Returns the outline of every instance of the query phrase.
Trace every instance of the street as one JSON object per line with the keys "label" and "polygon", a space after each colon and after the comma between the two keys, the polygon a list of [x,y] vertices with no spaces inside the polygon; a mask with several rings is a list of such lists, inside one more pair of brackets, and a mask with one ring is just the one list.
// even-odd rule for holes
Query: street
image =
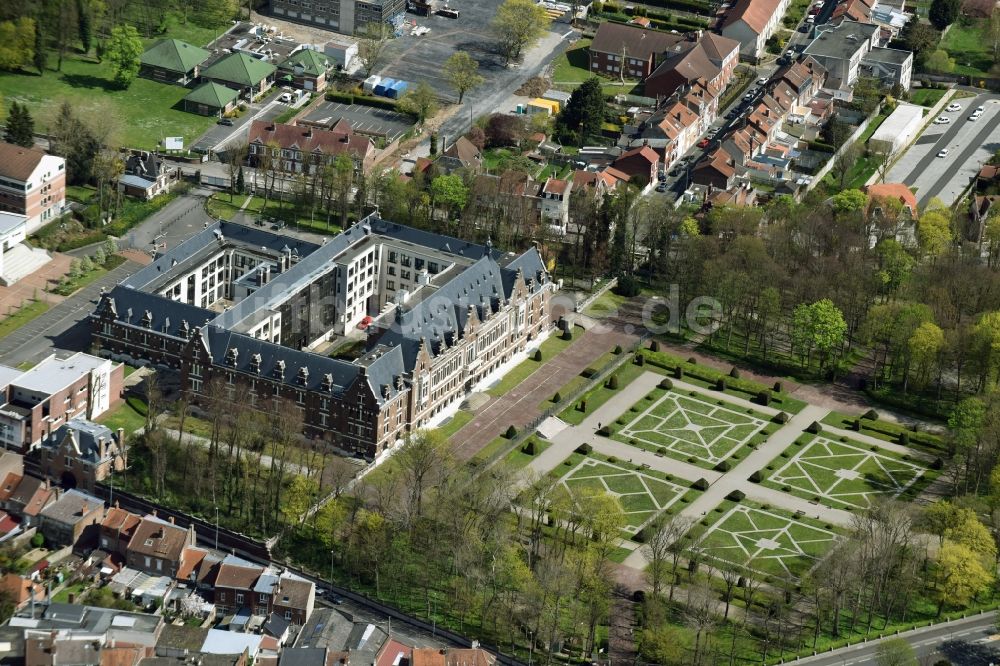
{"label": "street", "polygon": [[[997,634],[995,611],[947,623],[923,628],[900,634],[915,650],[919,663],[931,664],[940,659],[946,659],[955,666],[985,666],[1000,661],[1000,638]],[[878,644],[876,640],[793,662],[815,666],[857,666],[877,663],[876,656]]]}

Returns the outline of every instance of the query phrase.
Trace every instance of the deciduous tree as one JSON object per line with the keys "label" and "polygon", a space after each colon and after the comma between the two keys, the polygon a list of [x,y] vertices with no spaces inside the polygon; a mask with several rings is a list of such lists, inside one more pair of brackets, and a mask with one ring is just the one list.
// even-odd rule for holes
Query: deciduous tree
{"label": "deciduous tree", "polygon": [[140,68],[140,57],[143,51],[142,41],[137,31],[130,25],[119,25],[112,29],[105,57],[113,63],[115,84],[122,88],[128,88],[137,76]]}
{"label": "deciduous tree", "polygon": [[939,30],[943,30],[954,22],[958,18],[961,7],[961,0],[932,0],[928,17],[931,23]]}
{"label": "deciduous tree", "polygon": [[14,70],[32,62],[35,54],[34,47],[36,39],[36,27],[34,19],[23,17],[13,21],[6,21],[0,22],[0,69],[9,70]]}
{"label": "deciduous tree", "polygon": [[425,121],[436,113],[438,106],[438,99],[436,93],[426,81],[420,81],[415,86],[408,89],[399,101],[399,108],[415,116],[419,125],[423,125]]}
{"label": "deciduous tree", "polygon": [[504,63],[508,64],[519,59],[524,49],[529,48],[544,35],[551,21],[543,6],[535,3],[531,0],[505,0],[498,9],[492,24],[492,29],[498,40],[498,51],[504,59]]}
{"label": "deciduous tree", "polygon": [[467,53],[460,51],[450,56],[444,63],[443,72],[451,87],[458,91],[458,103],[462,104],[465,93],[481,85],[485,80],[483,76],[479,74],[479,63]]}
{"label": "deciduous tree", "polygon": [[375,22],[366,24],[359,37],[358,46],[358,58],[364,70],[366,77],[370,76],[382,64],[386,48],[392,36],[391,28],[386,23]]}

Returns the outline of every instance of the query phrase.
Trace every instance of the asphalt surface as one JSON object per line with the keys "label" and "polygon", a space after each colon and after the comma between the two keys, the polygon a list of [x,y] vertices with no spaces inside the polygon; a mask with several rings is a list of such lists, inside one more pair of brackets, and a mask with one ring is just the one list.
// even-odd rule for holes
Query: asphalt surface
{"label": "asphalt surface", "polygon": [[204,154],[223,150],[227,144],[240,137],[245,138],[249,137],[249,127],[253,120],[269,120],[277,117],[289,109],[288,105],[277,101],[277,94],[271,96],[264,101],[250,105],[248,113],[241,117],[232,119],[234,124],[230,126],[217,124],[210,128],[189,148],[193,151]]}
{"label": "asphalt surface", "polygon": [[[914,649],[920,664],[931,664],[940,659],[946,659],[956,666],[987,666],[1000,662],[1000,636],[997,632],[995,611],[951,622],[924,628],[900,634]],[[877,664],[876,656],[879,641],[875,640],[821,655],[790,662],[812,666],[856,666]]]}
{"label": "asphalt surface", "polygon": [[386,136],[388,142],[394,141],[411,129],[415,123],[406,115],[393,111],[362,105],[323,101],[316,105],[306,114],[305,119],[314,122],[332,125],[340,119],[346,119],[355,131],[365,133],[376,133]]}
{"label": "asphalt surface", "polygon": [[[126,262],[9,335],[0,340],[0,363],[13,366],[26,362],[38,362],[57,349],[86,351],[90,344],[90,333],[87,318],[96,305],[102,289],[109,289],[139,269],[140,265],[131,261]],[[126,238],[120,240],[120,247],[150,250],[154,239],[160,247],[165,243],[168,247],[178,243],[192,235],[211,219],[203,210],[205,191],[196,189],[193,193],[179,197],[132,230]]]}
{"label": "asphalt surface", "polygon": [[[1000,94],[982,94],[975,97],[955,100],[963,108],[955,113],[942,111],[939,115],[951,119],[949,124],[936,126],[930,118],[923,132],[891,169],[886,178],[886,182],[901,182],[916,190],[918,204],[922,208],[934,197],[938,197],[947,205],[951,205],[987,160],[1000,148]],[[976,121],[969,121],[968,117],[977,106],[985,106],[984,114]],[[948,148],[949,154],[943,158],[936,157],[939,151]]]}

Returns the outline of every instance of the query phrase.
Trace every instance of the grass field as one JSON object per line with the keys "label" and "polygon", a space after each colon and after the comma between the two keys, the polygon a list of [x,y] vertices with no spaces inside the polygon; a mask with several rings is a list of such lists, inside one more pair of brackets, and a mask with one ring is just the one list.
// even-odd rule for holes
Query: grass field
{"label": "grass field", "polygon": [[800,438],[771,465],[776,469],[768,475],[767,485],[836,508],[866,509],[879,497],[895,498],[906,492],[927,473],[926,468],[916,462],[905,460],[896,453],[850,441],[837,441],[821,436],[815,435]]}
{"label": "grass field", "polygon": [[[126,146],[148,149],[156,148],[157,142],[167,136],[183,136],[187,146],[215,122],[213,118],[185,112],[180,107],[180,101],[191,90],[182,86],[163,84],[140,78],[136,79],[127,90],[118,89],[113,82],[112,65],[107,61],[100,63],[92,57],[71,51],[64,60],[61,71],[53,71],[58,62],[55,53],[49,56],[49,68],[40,76],[36,70],[0,73],[0,94],[8,106],[11,101],[27,104],[36,122],[36,131],[45,131],[62,101],[68,101],[79,114],[88,117],[104,117],[121,126],[120,139]],[[214,38],[219,31],[199,27],[191,22],[184,24],[171,15],[166,24],[166,33],[143,41],[146,47],[165,37],[175,37],[202,47]]]}
{"label": "grass field", "polygon": [[[626,361],[620,368],[613,373],[618,377],[618,389],[608,389],[606,380],[569,406],[558,415],[560,419],[573,425],[579,425],[589,414],[599,407],[644,372],[645,367]],[[586,402],[586,411],[579,411],[580,402]]]}
{"label": "grass field", "polygon": [[146,405],[141,399],[129,396],[121,405],[102,415],[95,421],[106,426],[114,432],[120,427],[124,429],[127,438],[137,430],[144,427],[146,422]]}
{"label": "grass field", "polygon": [[710,467],[730,457],[754,438],[767,424],[767,417],[741,409],[735,405],[721,401],[713,402],[700,395],[686,395],[671,391],[656,390],[635,406],[625,415],[626,423],[614,431],[614,439],[683,460],[694,461]]}
{"label": "grass field", "polygon": [[449,438],[457,432],[473,418],[474,414],[471,412],[463,410],[459,410],[446,422],[437,429],[445,438]]}
{"label": "grass field", "polygon": [[528,358],[507,372],[499,382],[487,390],[488,394],[495,397],[504,395],[527,378],[542,366],[569,346],[583,334],[585,330],[576,326],[573,330],[573,337],[569,340],[562,339],[561,335],[554,331],[539,347],[542,357],[541,363],[534,360],[534,352],[529,353]]}
{"label": "grass field", "polygon": [[589,457],[580,459],[559,479],[559,483],[572,495],[579,496],[588,494],[609,493],[617,498],[625,514],[629,533],[633,533],[654,516],[667,509],[688,491],[685,487],[622,465]]}
{"label": "grass field", "polygon": [[802,517],[796,518],[785,512],[743,503],[731,507],[704,531],[696,547],[708,556],[770,575],[799,577],[813,567],[834,545],[838,537],[832,529]]}
{"label": "grass field", "polygon": [[949,27],[948,31],[941,42],[941,47],[957,62],[953,73],[974,76],[988,76],[991,68],[994,66],[992,54],[987,41],[984,37],[982,30],[985,19],[975,19],[963,17]]}
{"label": "grass field", "polygon": [[[259,218],[280,220],[297,228],[323,234],[338,234],[342,229],[338,226],[339,216],[333,213],[329,226],[327,225],[325,212],[319,208],[310,215],[310,211],[301,211],[293,204],[271,198],[266,201],[262,196],[249,196],[249,201],[243,210],[246,214]],[[214,217],[230,221],[239,211],[248,198],[248,195],[236,195],[232,197],[227,193],[217,193],[208,200],[207,212]],[[271,222],[265,222],[269,226]]]}
{"label": "grass field", "polygon": [[909,101],[914,104],[927,107],[933,107],[944,95],[947,91],[943,89],[920,88],[912,90],[909,97]]}
{"label": "grass field", "polygon": [[0,321],[0,338],[5,337],[26,324],[45,313],[51,307],[46,301],[32,301],[23,305],[20,309],[14,310]]}

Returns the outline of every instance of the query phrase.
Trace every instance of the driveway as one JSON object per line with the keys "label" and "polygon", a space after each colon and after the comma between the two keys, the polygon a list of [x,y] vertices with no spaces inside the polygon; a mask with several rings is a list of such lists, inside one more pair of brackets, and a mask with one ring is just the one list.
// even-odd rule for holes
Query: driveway
{"label": "driveway", "polygon": [[[923,132],[891,169],[885,182],[901,182],[915,190],[919,206],[923,208],[934,197],[941,199],[948,206],[952,205],[981,167],[1000,147],[1000,94],[982,94],[977,96],[955,100],[962,107],[961,111],[939,114],[950,119],[950,123],[945,125],[927,124]],[[976,121],[966,120],[976,106],[984,106],[984,114]],[[946,158],[937,157],[938,151],[946,148],[950,151]]]}
{"label": "driveway", "polygon": [[227,144],[239,138],[246,139],[249,135],[249,128],[253,120],[269,120],[277,117],[289,109],[288,105],[278,102],[276,96],[272,95],[262,103],[251,104],[248,113],[239,118],[234,118],[232,126],[217,124],[207,130],[190,148],[194,152],[205,154],[223,150]]}

